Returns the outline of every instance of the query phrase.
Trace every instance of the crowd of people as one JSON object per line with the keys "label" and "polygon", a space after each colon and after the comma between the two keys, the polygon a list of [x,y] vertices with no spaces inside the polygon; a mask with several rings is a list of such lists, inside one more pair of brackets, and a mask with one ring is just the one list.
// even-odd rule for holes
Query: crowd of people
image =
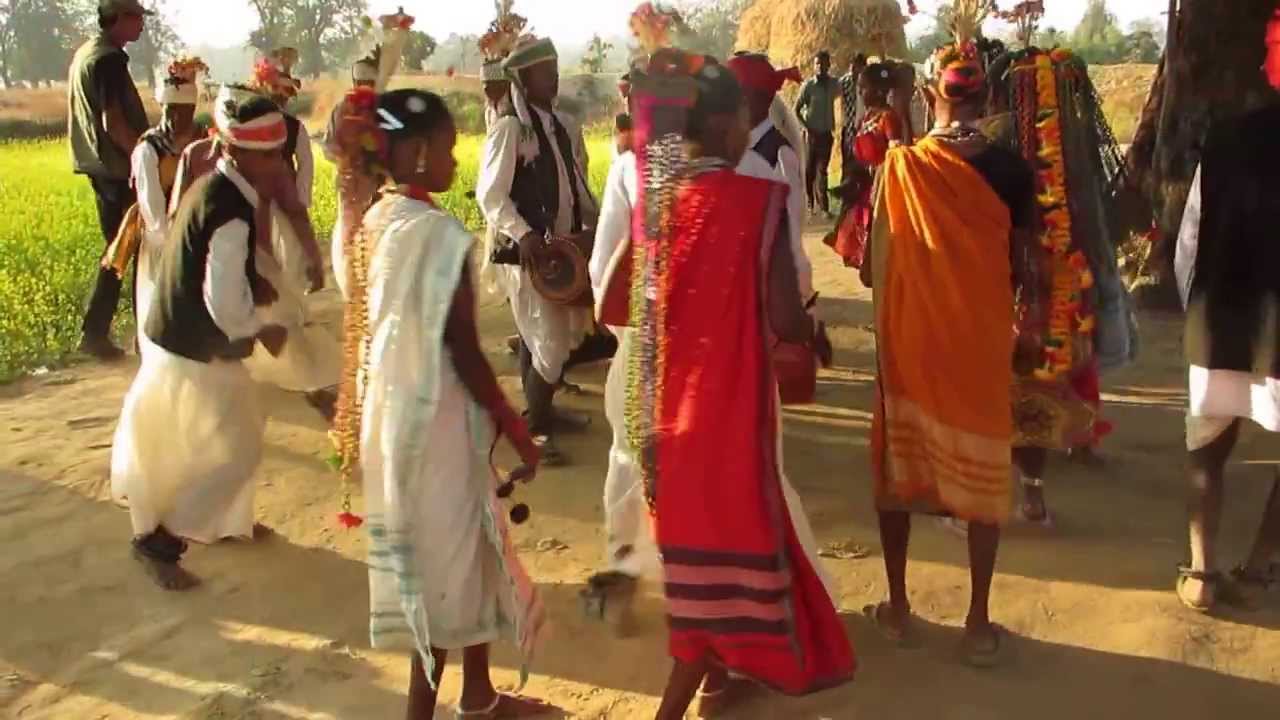
{"label": "crowd of people", "polygon": [[[510,538],[507,498],[543,464],[570,462],[554,441],[557,430],[586,423],[553,402],[587,337],[616,341],[603,401],[613,437],[604,487],[605,560],[583,595],[594,607],[628,607],[645,577],[662,583],[673,666],[657,717],[680,719],[696,699],[702,718],[722,714],[751,682],[791,695],[825,690],[851,680],[857,663],[802,503],[785,471],[780,409],[812,398],[815,369],[832,361],[802,238],[806,212],[828,214],[827,168],[837,136],[834,106],[843,103],[841,214],[830,245],[874,293],[877,356],[871,475],[889,591],[864,617],[895,644],[917,643],[905,578],[913,516],[943,517],[967,537],[972,586],[960,655],[977,668],[1001,663],[1004,635],[988,608],[1002,529],[1013,519],[1050,526],[1043,481],[1047,453],[1088,447],[1103,435],[1097,376],[1136,353],[1133,314],[1118,278],[1105,213],[1108,167],[1089,108],[1092,88],[1069,52],[1029,50],[993,61],[978,49],[978,22],[957,5],[954,40],[936,51],[922,86],[934,125],[921,139],[891,102],[896,66],[858,55],[842,80],[830,76],[831,55],[821,52],[792,112],[778,92],[801,75],[752,52],[716,59],[672,47],[673,16],[645,2],[631,18],[641,52],[619,89],[627,105],[602,198],[593,197],[581,127],[557,106],[559,67],[554,43],[528,34],[508,4],[483,39],[487,134],[475,194],[488,226],[483,246],[432,198],[455,183],[457,127],[443,99],[422,89],[385,90],[413,17],[384,16],[381,47],[352,68],[353,90],[333,113],[322,149],[338,165],[340,208],[329,254],[346,307],[341,341],[307,321],[306,294],[324,286],[324,261],[308,215],[314,169],[306,126],[284,109],[299,87],[287,48],[264,57],[248,84],[223,86],[213,104],[213,136],[197,139],[193,123],[203,62],[175,60],[159,88],[161,123],[149,129],[123,47],[138,38],[148,11],[136,0],[98,0],[100,33],[72,61],[70,142],[76,170],[92,182],[107,248],[84,325],[84,350],[107,360],[123,354],[107,337],[123,274],[134,271],[140,368],[126,397],[111,456],[113,495],[130,508],[133,554],[163,589],[186,590],[200,583],[180,562],[189,543],[264,536],[252,513],[265,419],[255,400],[254,379],[303,393],[331,425],[344,477],[363,484],[363,516],[344,508],[343,522],[368,528],[372,645],[411,653],[408,717],[432,718],[444,663],[460,653],[464,677],[457,717],[528,717],[551,709],[538,700],[496,692],[489,676],[489,645],[506,639],[531,658],[547,614]],[[1279,580],[1280,482],[1276,482],[1250,556],[1228,576],[1215,553],[1227,464],[1244,418],[1280,432],[1280,360],[1275,357],[1280,258],[1269,241],[1280,207],[1274,106],[1210,133],[1179,238],[1178,275],[1188,312],[1191,563],[1178,571],[1177,597],[1199,612]],[[513,312],[524,413],[509,403],[480,344],[471,258],[476,253]],[[1280,90],[1280,7],[1266,33],[1266,77]],[[522,466],[498,478],[490,457],[503,437],[515,448]],[[989,124],[993,111],[1011,117],[1003,136]]]}

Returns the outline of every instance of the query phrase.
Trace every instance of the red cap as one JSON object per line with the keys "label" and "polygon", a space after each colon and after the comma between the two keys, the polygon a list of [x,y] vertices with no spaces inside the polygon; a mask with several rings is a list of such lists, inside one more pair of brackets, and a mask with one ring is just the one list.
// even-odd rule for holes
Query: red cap
{"label": "red cap", "polygon": [[740,54],[729,60],[727,66],[744,89],[752,89],[775,95],[786,81],[800,82],[802,78],[797,68],[775,69],[766,56],[759,54]]}

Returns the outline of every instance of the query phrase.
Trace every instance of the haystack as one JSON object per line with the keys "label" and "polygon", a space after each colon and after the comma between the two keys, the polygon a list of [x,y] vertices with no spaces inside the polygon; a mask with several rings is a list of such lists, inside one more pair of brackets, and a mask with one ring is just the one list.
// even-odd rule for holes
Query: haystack
{"label": "haystack", "polygon": [[907,52],[905,29],[906,19],[898,0],[757,0],[742,16],[736,49],[766,52],[775,63],[808,67],[818,50],[827,49],[832,53],[834,72],[842,72],[857,53],[888,58],[903,58]]}

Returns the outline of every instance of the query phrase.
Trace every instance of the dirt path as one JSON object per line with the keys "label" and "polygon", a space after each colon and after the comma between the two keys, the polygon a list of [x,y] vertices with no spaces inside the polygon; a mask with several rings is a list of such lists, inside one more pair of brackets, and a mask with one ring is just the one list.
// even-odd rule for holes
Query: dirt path
{"label": "dirt path", "polygon": [[[1108,413],[1119,429],[1105,447],[1110,464],[1098,472],[1056,462],[1047,489],[1060,523],[1053,535],[1014,530],[1002,549],[994,593],[994,617],[1013,632],[1008,666],[988,673],[962,668],[952,657],[968,599],[964,544],[926,520],[917,521],[909,577],[915,608],[928,622],[924,651],[894,652],[857,613],[885,593],[867,475],[872,368],[869,304],[852,271],[845,271],[811,238],[823,314],[834,323],[838,368],[822,376],[818,405],[787,413],[786,462],[822,543],[854,542],[872,550],[867,559],[826,561],[842,589],[840,601],[862,665],[855,684],[801,700],[762,695],[735,718],[1080,718],[1262,718],[1280,709],[1280,594],[1261,611],[1209,619],[1185,612],[1170,593],[1175,565],[1184,558],[1181,325],[1174,319],[1143,317],[1143,362],[1108,379]],[[107,475],[111,434],[134,367],[81,366],[0,388],[0,710],[22,720],[157,718],[274,720],[402,718],[407,659],[368,650],[363,536],[336,528],[337,484],[321,459],[328,452],[323,425],[299,397],[264,388],[271,416],[257,502],[260,518],[281,532],[262,546],[228,544],[192,550],[188,564],[207,581],[194,595],[157,592],[128,556],[129,517],[110,502]],[[600,400],[603,366],[575,373],[589,394],[568,401],[596,419],[589,434],[564,439],[575,466],[546,472],[523,496],[535,514],[517,533],[527,564],[546,595],[556,630],[536,662],[528,693],[548,698],[577,718],[651,718],[668,669],[660,602],[647,600],[645,633],[621,641],[582,617],[576,595],[602,554],[601,499],[608,435]],[[1280,457],[1280,442],[1251,431],[1232,471],[1223,558],[1237,561],[1253,528],[1269,469],[1252,465]],[[500,350],[511,323],[503,305],[490,298],[482,309],[482,331],[510,393],[516,391],[512,363]],[[495,655],[499,683],[515,683],[514,655],[504,648]],[[440,697],[450,703],[458,692],[458,672],[450,668]],[[337,321],[336,297],[330,292],[318,300],[324,318]]]}

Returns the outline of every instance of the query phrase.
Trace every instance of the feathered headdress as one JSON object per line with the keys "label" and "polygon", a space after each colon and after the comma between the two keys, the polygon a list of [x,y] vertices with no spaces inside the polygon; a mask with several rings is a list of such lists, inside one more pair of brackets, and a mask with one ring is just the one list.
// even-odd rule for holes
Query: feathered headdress
{"label": "feathered headdress", "polygon": [[483,81],[488,82],[495,82],[508,79],[502,66],[503,61],[510,55],[520,41],[527,25],[527,19],[513,11],[514,0],[495,0],[495,19],[491,22],[487,32],[479,39],[478,46],[484,60],[482,69]]}
{"label": "feathered headdress", "polygon": [[513,12],[514,0],[495,0],[496,17],[491,23],[486,33],[480,38],[478,46],[486,62],[499,62],[509,55],[527,26],[527,19]]}
{"label": "feathered headdress", "polygon": [[952,9],[952,29],[955,42],[938,49],[933,59],[936,88],[939,95],[947,100],[960,101],[967,100],[986,90],[986,72],[977,41],[982,24],[996,8],[995,0],[955,0]]}
{"label": "feathered headdress", "polygon": [[398,70],[413,27],[417,19],[407,14],[401,6],[396,13],[381,16],[376,19],[365,17],[362,21],[364,32],[359,44],[357,53],[360,58],[352,67],[352,80],[358,82],[372,82],[376,91],[380,93],[386,91],[391,79]]}
{"label": "feathered headdress", "polygon": [[285,47],[275,50],[255,63],[251,86],[260,93],[288,98],[296,96],[301,87],[301,82],[293,76],[292,71],[299,58],[299,53],[295,48]]}

